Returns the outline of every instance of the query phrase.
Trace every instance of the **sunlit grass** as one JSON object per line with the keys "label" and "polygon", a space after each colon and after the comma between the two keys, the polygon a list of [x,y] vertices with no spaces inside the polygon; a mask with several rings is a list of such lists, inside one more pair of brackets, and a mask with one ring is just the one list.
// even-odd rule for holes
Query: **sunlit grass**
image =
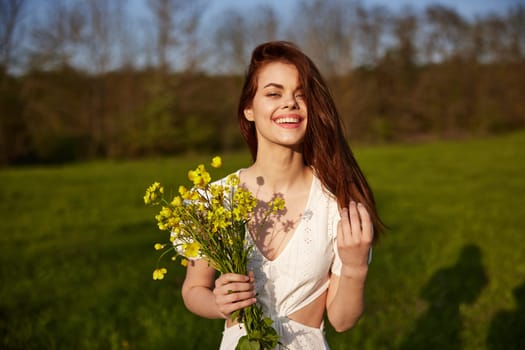
{"label": "sunlit grass", "polygon": [[[143,205],[142,198],[145,188],[155,180],[174,185],[185,182],[186,170],[212,157],[200,155],[126,162],[95,162],[62,167],[9,169],[0,171],[0,349],[217,349],[223,322],[200,319],[185,310],[180,295],[183,269],[175,264],[162,282],[153,282],[151,275],[157,255],[152,245],[164,236],[156,230],[152,209]],[[430,340],[436,334],[442,337],[426,347],[437,350],[444,340],[454,349],[493,349],[485,338],[493,331],[491,323],[497,312],[517,310],[512,289],[525,283],[525,243],[521,237],[525,221],[522,199],[525,192],[525,133],[516,133],[505,136],[468,141],[358,148],[355,153],[376,192],[381,214],[390,229],[375,249],[367,287],[367,310],[359,325],[349,332],[337,334],[327,325],[329,341],[333,349],[375,349],[410,348],[419,344],[419,336]],[[216,173],[217,177],[249,164],[248,154],[224,155],[225,168]],[[480,257],[465,265],[457,262],[465,246],[479,247]],[[438,301],[444,304],[429,316],[427,309]],[[441,275],[448,277],[436,286],[427,286]],[[516,340],[507,338],[502,348],[512,348]],[[466,302],[458,301],[465,291],[471,298]]]}

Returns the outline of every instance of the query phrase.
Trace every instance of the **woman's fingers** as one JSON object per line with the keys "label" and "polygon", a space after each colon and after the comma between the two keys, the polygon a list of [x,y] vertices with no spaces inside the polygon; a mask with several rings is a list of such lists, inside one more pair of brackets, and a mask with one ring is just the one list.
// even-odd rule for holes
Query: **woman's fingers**
{"label": "woman's fingers", "polygon": [[256,302],[254,298],[250,298],[239,302],[222,304],[217,304],[220,311],[225,319],[230,319],[232,313],[238,310],[242,309],[251,305],[255,303]]}
{"label": "woman's fingers", "polygon": [[358,209],[358,205],[353,201],[351,201],[348,207],[341,210],[340,230],[340,234],[338,236],[338,243],[341,245],[346,246],[354,244],[360,240],[361,232],[361,223],[360,212]]}
{"label": "woman's fingers", "polygon": [[253,275],[244,275],[229,273],[220,276],[216,281],[215,286],[215,290],[217,290],[218,294],[229,294],[247,291],[254,290],[254,286]]}
{"label": "woman's fingers", "polygon": [[366,208],[363,204],[351,201],[347,208],[340,209],[341,219],[339,222],[337,241],[339,254],[344,266],[360,266],[368,262],[368,256],[373,236],[373,225],[369,214]]}
{"label": "woman's fingers", "polygon": [[255,292],[253,291],[248,291],[244,292],[234,292],[222,296],[221,299],[224,304],[239,304],[246,301],[249,305],[250,304],[252,303],[251,299],[255,297]]}
{"label": "woman's fingers", "polygon": [[361,219],[358,211],[356,202],[352,201],[351,201],[349,205],[349,212],[351,229],[350,230],[353,241],[359,241],[359,239],[361,235]]}
{"label": "woman's fingers", "polygon": [[227,274],[222,274],[216,281],[216,287],[220,287],[220,286],[232,283],[239,282],[247,282],[250,280],[250,276],[232,273],[225,273]]}
{"label": "woman's fingers", "polygon": [[255,290],[253,272],[248,275],[243,275],[230,273],[221,275],[216,281],[214,290],[213,291],[220,312],[224,314],[226,318],[229,318],[230,314],[235,311],[255,303]]}
{"label": "woman's fingers", "polygon": [[338,231],[337,240],[338,246],[345,246],[346,244],[345,242],[349,241],[351,234],[350,230],[351,230],[350,226],[349,213],[348,208],[343,208],[340,213],[341,218],[338,225]]}
{"label": "woman's fingers", "polygon": [[246,278],[238,279],[227,279],[229,278],[223,279],[219,278],[216,282],[216,288],[224,289],[225,286],[227,286],[227,290],[229,290],[233,292],[243,291],[247,290],[251,288],[254,282],[250,282],[248,276],[242,276]]}
{"label": "woman's fingers", "polygon": [[359,213],[361,225],[361,230],[362,240],[366,242],[372,242],[373,238],[373,224],[372,224],[370,216],[364,205],[358,202],[357,209]]}
{"label": "woman's fingers", "polygon": [[349,244],[352,242],[358,242],[362,240],[370,242],[373,237],[373,227],[370,216],[366,208],[362,203],[358,203],[351,201],[348,207],[341,210],[341,223],[340,221],[342,237],[345,243]]}

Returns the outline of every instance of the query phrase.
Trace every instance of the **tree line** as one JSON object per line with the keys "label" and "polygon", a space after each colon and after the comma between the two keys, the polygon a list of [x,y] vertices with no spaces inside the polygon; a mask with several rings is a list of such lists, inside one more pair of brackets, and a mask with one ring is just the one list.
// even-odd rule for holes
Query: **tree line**
{"label": "tree line", "polygon": [[357,1],[330,0],[305,0],[296,2],[295,14],[279,12],[270,6],[225,9],[214,13],[211,1],[144,0],[139,11],[123,0],[46,1],[38,17],[32,10],[37,0],[0,0],[0,165],[42,162],[62,162],[106,157],[125,158],[158,154],[173,154],[191,151],[226,151],[244,147],[237,130],[236,105],[249,55],[255,44],[268,40],[285,39],[295,42],[313,58],[326,77],[346,126],[351,142],[388,142],[502,132],[525,127],[525,6],[517,5],[502,13],[488,13],[466,18],[453,9],[439,4],[430,5],[418,11],[408,6],[397,12],[381,6],[368,7]]}

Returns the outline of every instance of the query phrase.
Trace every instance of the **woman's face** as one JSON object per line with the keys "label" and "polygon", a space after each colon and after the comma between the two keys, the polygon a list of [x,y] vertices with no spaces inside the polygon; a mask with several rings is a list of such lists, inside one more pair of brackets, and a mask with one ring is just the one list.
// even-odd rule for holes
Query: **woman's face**
{"label": "woman's face", "polygon": [[294,65],[281,62],[271,62],[259,70],[257,77],[257,87],[255,95],[250,106],[243,111],[246,119],[255,123],[259,150],[269,145],[279,145],[289,147],[297,146],[302,143],[306,131],[307,119],[307,111],[304,93],[300,84],[299,73]]}

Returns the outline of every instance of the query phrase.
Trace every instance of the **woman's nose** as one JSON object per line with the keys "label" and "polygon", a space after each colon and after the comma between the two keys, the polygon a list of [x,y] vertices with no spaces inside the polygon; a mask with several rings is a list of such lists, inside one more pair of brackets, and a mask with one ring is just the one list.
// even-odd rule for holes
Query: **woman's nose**
{"label": "woman's nose", "polygon": [[299,106],[295,97],[296,96],[291,96],[286,99],[285,104],[283,107],[283,108],[294,109],[298,109],[299,107]]}

